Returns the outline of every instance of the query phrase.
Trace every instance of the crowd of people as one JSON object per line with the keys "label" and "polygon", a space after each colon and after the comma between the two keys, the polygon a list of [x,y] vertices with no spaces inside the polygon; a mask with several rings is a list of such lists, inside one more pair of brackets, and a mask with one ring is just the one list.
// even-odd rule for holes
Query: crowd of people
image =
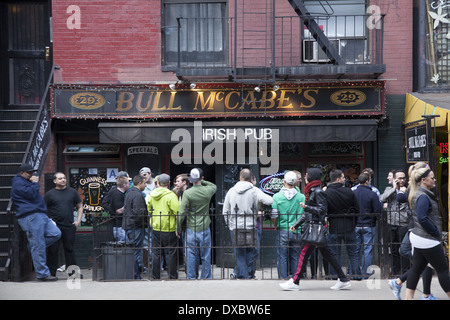
{"label": "crowd of people", "polygon": [[[305,277],[307,263],[310,258],[313,266],[315,253],[319,251],[329,267],[329,274],[339,279],[331,289],[338,290],[350,288],[350,278],[358,280],[369,277],[374,253],[374,246],[377,242],[377,219],[385,210],[391,244],[392,273],[402,275],[388,282],[396,297],[400,299],[402,283],[406,282],[406,299],[412,299],[419,279],[423,277],[425,299],[434,299],[429,289],[433,269],[436,273],[441,286],[450,298],[450,276],[441,238],[442,224],[436,197],[433,192],[436,180],[433,172],[426,163],[419,162],[408,169],[409,183],[403,170],[391,171],[388,176],[389,185],[382,194],[371,184],[374,173],[372,169],[366,168],[358,175],[358,184],[352,188],[345,187],[346,178],[343,171],[334,168],[329,174],[330,183],[323,185],[323,171],[318,168],[308,168],[304,177],[306,186],[301,190],[302,174],[297,171],[286,171],[284,175],[282,188],[271,197],[256,186],[255,175],[248,169],[242,169],[237,183],[226,193],[222,212],[225,223],[229,230],[236,261],[234,272],[236,279],[254,279],[260,248],[264,207],[270,207],[269,216],[276,230],[277,271],[279,279],[286,280],[279,286],[284,290],[300,290],[300,279]],[[117,173],[116,184],[104,197],[102,205],[111,215],[113,223],[112,229],[114,240],[132,242],[137,249],[134,253],[134,277],[139,280],[144,267],[142,248],[150,248],[149,253],[153,279],[160,279],[162,266],[166,268],[170,279],[177,279],[181,255],[187,279],[211,279],[211,252],[212,248],[210,202],[217,189],[215,184],[205,180],[201,168],[193,168],[189,174],[177,175],[172,189],[170,175],[163,173],[153,178],[150,168],[144,166],[132,180],[125,171]],[[56,273],[60,243],[64,251],[66,265],[76,265],[74,246],[76,228],[80,225],[83,209],[79,194],[67,185],[66,176],[60,172],[53,174],[55,188],[40,196],[38,180],[31,165],[23,164],[13,179],[11,195],[16,207],[18,223],[27,236],[37,278],[44,281],[57,281]],[[328,232],[326,243],[319,245],[310,243],[301,228],[307,223],[321,224]],[[341,243],[347,250],[348,270],[344,273],[341,263]],[[74,220],[74,207],[77,213]]]}
{"label": "crowd of people", "polygon": [[[181,258],[184,262],[187,279],[199,279],[199,266],[202,265],[200,279],[211,279],[211,249],[212,245],[211,238],[209,207],[210,202],[217,189],[216,185],[204,179],[202,168],[191,169],[190,175],[184,174],[178,175],[175,180],[175,188],[170,187],[171,177],[167,174],[163,173],[153,178],[150,168],[144,166],[132,180],[131,189],[127,172],[122,171],[117,174],[117,187],[111,189],[103,198],[102,205],[112,216],[114,240],[134,242],[136,248],[150,248],[149,253],[153,279],[161,279],[161,268],[166,268],[170,279],[178,279],[179,259],[179,248],[183,248]],[[134,278],[140,280],[142,271],[146,271],[142,249],[136,249],[134,255]]]}

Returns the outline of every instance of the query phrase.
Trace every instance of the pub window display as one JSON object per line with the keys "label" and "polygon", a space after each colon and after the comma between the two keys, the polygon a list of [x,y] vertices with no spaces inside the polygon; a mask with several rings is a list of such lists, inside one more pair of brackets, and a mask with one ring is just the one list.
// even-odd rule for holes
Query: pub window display
{"label": "pub window display", "polygon": [[94,217],[105,216],[106,220],[107,214],[101,205],[103,197],[110,190],[114,183],[107,183],[107,168],[70,168],[70,183],[71,187],[78,191],[83,204],[83,215],[81,227],[92,227]]}

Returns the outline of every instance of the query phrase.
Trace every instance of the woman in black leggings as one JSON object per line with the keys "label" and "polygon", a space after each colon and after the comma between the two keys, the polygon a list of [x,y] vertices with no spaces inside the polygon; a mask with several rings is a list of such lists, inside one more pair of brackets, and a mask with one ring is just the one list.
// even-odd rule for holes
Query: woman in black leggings
{"label": "woman in black leggings", "polygon": [[414,227],[410,235],[410,240],[413,247],[413,256],[412,267],[409,272],[407,280],[406,299],[412,300],[421,274],[425,269],[429,262],[437,273],[439,282],[442,288],[450,298],[450,277],[448,265],[441,242],[441,219],[436,198],[434,194],[431,190],[435,187],[436,183],[433,171],[428,168],[422,168],[413,171],[411,175],[411,182],[408,200],[413,213]]}

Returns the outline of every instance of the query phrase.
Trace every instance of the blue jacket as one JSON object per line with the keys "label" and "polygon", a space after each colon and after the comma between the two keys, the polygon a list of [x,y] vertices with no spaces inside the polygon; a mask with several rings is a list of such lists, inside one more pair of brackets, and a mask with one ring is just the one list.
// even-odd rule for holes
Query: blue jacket
{"label": "blue jacket", "polygon": [[357,220],[357,227],[375,227],[377,218],[375,215],[364,215],[364,213],[381,213],[382,211],[381,203],[376,193],[368,186],[363,185],[359,185],[354,191],[359,204],[360,210],[360,215]]}
{"label": "blue jacket", "polygon": [[44,200],[40,193],[38,183],[28,181],[19,174],[17,174],[12,180],[11,198],[12,198],[16,207],[16,217],[23,217],[30,214],[38,212],[47,213],[47,208]]}

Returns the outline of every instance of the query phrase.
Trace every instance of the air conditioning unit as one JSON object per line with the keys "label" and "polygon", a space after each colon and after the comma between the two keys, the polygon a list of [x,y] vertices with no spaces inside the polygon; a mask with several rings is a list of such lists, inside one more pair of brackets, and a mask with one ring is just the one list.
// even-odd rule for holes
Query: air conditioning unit
{"label": "air conditioning unit", "polygon": [[[303,40],[303,62],[329,62],[330,60],[325,53],[319,46],[317,42],[318,41],[307,39],[309,40]],[[339,54],[340,54],[340,41],[341,40],[338,39],[334,40],[329,40],[332,45]]]}

